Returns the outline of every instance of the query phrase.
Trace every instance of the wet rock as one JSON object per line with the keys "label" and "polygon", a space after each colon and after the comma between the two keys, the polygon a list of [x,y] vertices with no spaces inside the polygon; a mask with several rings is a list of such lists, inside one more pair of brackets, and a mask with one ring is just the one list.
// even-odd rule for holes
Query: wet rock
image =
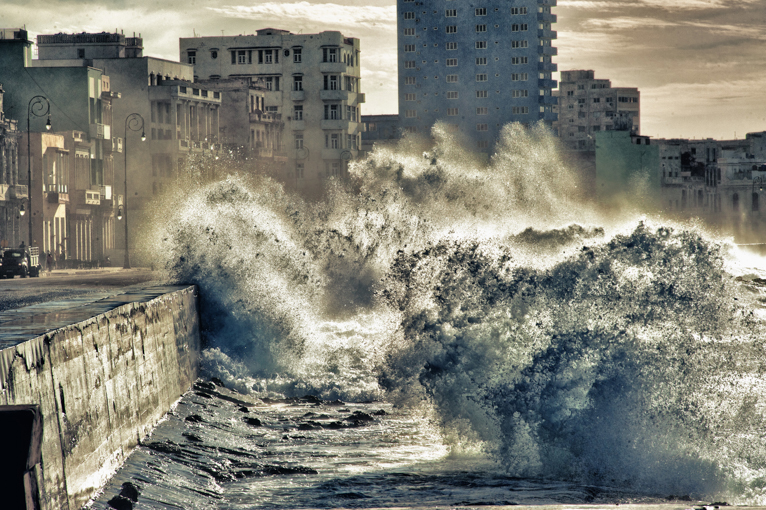
{"label": "wet rock", "polygon": [[381,409],[382,410],[378,410],[372,413],[375,416],[383,416],[387,415],[386,411]]}
{"label": "wet rock", "polygon": [[356,411],[346,418],[344,419],[347,421],[361,421],[365,422],[374,421],[374,418],[368,414],[360,411]]}
{"label": "wet rock", "polygon": [[265,465],[261,468],[264,475],[281,475],[304,474],[317,474],[317,471],[313,469],[301,466],[293,467],[270,465]]}
{"label": "wet rock", "polygon": [[204,422],[204,420],[200,415],[196,414],[188,415],[185,419],[186,422],[193,423],[199,423]]}
{"label": "wet rock", "polygon": [[194,385],[195,389],[203,389],[211,391],[215,391],[216,387],[212,382],[204,381],[197,381]]}
{"label": "wet rock", "polygon": [[107,502],[110,507],[119,510],[133,510],[133,501],[120,495],[117,495],[111,499]]}
{"label": "wet rock", "polygon": [[140,492],[137,486],[130,482],[124,482],[122,485],[122,489],[119,495],[124,497],[134,502],[138,502],[138,496]]}
{"label": "wet rock", "polygon": [[214,377],[210,379],[211,382],[217,386],[221,387],[225,387],[224,383],[218,378],[216,377]]}
{"label": "wet rock", "polygon": [[198,391],[197,390],[194,394],[203,398],[211,399],[212,397],[212,395]]}
{"label": "wet rock", "polygon": [[247,407],[243,406],[242,406],[238,408],[239,411],[245,413],[249,413],[249,409]]}
{"label": "wet rock", "polygon": [[172,454],[181,454],[182,450],[180,446],[173,442],[168,440],[163,442],[151,442],[144,445],[146,447],[155,451],[163,453]]}
{"label": "wet rock", "polygon": [[262,426],[262,425],[261,421],[257,418],[251,417],[247,417],[242,420],[247,424],[251,426],[258,427]]}

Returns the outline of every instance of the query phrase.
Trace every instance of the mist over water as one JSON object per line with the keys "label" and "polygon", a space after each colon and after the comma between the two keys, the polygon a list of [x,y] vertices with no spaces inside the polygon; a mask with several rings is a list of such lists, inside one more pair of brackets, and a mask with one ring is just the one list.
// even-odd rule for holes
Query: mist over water
{"label": "mist over water", "polygon": [[452,452],[480,452],[511,476],[564,480],[623,487],[653,493],[727,498],[728,502],[766,502],[766,441],[762,429],[765,400],[762,286],[751,260],[695,227],[675,225],[656,216],[642,217],[634,210],[604,213],[578,200],[577,182],[558,153],[555,139],[543,128],[505,127],[497,154],[487,163],[479,162],[439,125],[434,129],[435,145],[425,148],[413,140],[376,151],[365,161],[351,163],[349,182],[330,181],[325,199],[307,203],[266,177],[234,176],[188,189],[168,199],[147,242],[171,280],[200,285],[206,342],[203,369],[241,392],[265,396],[313,394],[329,400],[379,400],[417,409],[434,422]]}

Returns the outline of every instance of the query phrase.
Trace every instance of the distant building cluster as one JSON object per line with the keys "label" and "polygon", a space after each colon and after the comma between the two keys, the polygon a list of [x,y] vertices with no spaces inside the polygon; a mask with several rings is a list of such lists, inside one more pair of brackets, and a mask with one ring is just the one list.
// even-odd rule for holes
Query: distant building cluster
{"label": "distant building cluster", "polygon": [[248,35],[180,38],[178,62],[143,55],[143,38],[114,32],[38,35],[36,60],[32,58],[32,44],[25,29],[0,29],[0,246],[14,246],[24,241],[73,264],[88,265],[120,260],[132,234],[117,224],[124,215],[136,220],[151,212],[152,201],[188,177],[203,177],[217,157],[234,154],[307,196],[318,196],[326,179],[347,176],[349,162],[382,144],[393,144],[403,136],[429,137],[431,127],[439,121],[471,150],[491,155],[504,124],[544,122],[559,139],[569,164],[580,174],[581,194],[605,204],[619,201],[640,187],[656,207],[678,214],[698,214],[744,225],[762,214],[761,192],[766,176],[766,133],[751,133],[746,140],[653,140],[641,134],[639,89],[615,86],[591,70],[563,70],[559,84],[554,79],[556,0],[489,0],[480,6],[445,0],[433,4],[412,0],[397,0],[398,82],[398,114],[362,116],[361,42],[336,30],[304,35],[267,27]]}

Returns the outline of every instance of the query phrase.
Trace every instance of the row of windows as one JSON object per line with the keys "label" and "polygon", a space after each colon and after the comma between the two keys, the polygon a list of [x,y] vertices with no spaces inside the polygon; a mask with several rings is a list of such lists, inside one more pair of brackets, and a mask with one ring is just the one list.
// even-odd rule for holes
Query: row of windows
{"label": "row of windows", "polygon": [[[527,81],[529,77],[528,73],[511,73],[511,81]],[[457,83],[459,80],[459,75],[455,74],[450,74],[445,77],[447,83]],[[488,74],[484,73],[475,74],[475,81],[480,82],[484,82],[488,81]],[[405,85],[417,85],[416,77],[410,77],[405,77],[404,82]],[[494,76],[499,77],[499,72]],[[438,75],[433,78],[438,79]]]}
{"label": "row of windows", "polygon": [[[528,97],[529,91],[525,89],[514,89],[512,92],[512,98],[519,98]],[[446,99],[459,99],[459,91],[448,91],[445,93]],[[488,98],[489,95],[487,90],[476,90],[475,92],[476,98],[482,99],[483,98]],[[404,93],[405,101],[417,101],[417,96],[415,93]],[[437,91],[434,95],[438,95]],[[427,92],[424,96],[428,96]]]}
{"label": "row of windows", "polygon": [[[511,61],[511,65],[523,65],[528,64],[528,57],[513,57]],[[458,67],[458,58],[446,58],[446,67]],[[406,69],[416,69],[417,64],[415,60],[406,60],[404,67]],[[487,65],[488,61],[487,57],[475,57],[475,65]],[[433,63],[439,63],[438,58]],[[496,56],[495,61],[500,60]],[[426,64],[425,60],[421,63]]]}
{"label": "row of windows", "polygon": [[[520,106],[516,107],[512,107],[512,113],[516,115],[527,114],[529,113],[529,108],[526,106]],[[455,107],[450,108],[446,108],[447,116],[456,116],[460,115],[459,108]],[[489,111],[489,107],[477,107],[475,111],[477,115],[481,116],[484,115],[488,115]],[[405,111],[405,118],[417,118],[417,110],[409,109]]]}
{"label": "row of windows", "polygon": [[[230,50],[231,60],[231,64],[253,64],[253,60],[254,52],[257,59],[257,64],[279,64],[280,49],[260,49],[258,50]],[[354,54],[348,52],[344,52],[339,48],[322,48],[322,62],[337,62],[341,61],[350,66],[355,66],[357,62]],[[302,48],[293,48],[292,53],[293,63],[302,63]],[[187,62],[190,64],[196,64],[197,50],[187,50]],[[285,49],[283,53],[285,57],[290,57],[290,49]],[[211,51],[211,58],[217,58],[217,51]]]}
{"label": "row of windows", "polygon": [[[511,24],[511,32],[515,32],[528,31],[528,24],[524,23],[519,24]],[[453,34],[457,33],[458,29],[457,25],[447,25],[445,28],[445,32],[448,34]],[[475,32],[480,33],[487,32],[487,24],[476,24],[475,27]],[[414,28],[410,29],[405,29],[404,36],[414,36],[415,32]],[[499,24],[495,24],[494,27],[499,29],[500,25]],[[434,27],[434,30],[438,30],[438,27]]]}
{"label": "row of windows", "polygon": [[[525,15],[529,13],[527,7],[516,7],[511,9],[511,15]],[[487,16],[487,8],[474,8],[475,16]],[[457,17],[457,9],[445,9],[445,17]],[[404,13],[404,19],[415,19],[415,11],[408,11]],[[500,9],[495,9],[496,12]]]}

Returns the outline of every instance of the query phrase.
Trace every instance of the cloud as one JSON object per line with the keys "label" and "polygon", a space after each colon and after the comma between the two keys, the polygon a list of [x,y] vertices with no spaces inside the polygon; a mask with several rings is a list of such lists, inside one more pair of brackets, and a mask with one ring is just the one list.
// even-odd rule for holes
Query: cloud
{"label": "cloud", "polygon": [[[622,9],[626,7],[633,9],[650,8],[668,11],[695,10],[712,10],[729,8],[733,6],[732,0],[637,0],[623,1],[617,0],[607,1],[603,0],[599,1],[589,0],[562,0],[558,2],[558,6],[566,9],[591,10],[613,10]],[[743,4],[754,3],[752,0],[741,0]]]}
{"label": "cloud", "polygon": [[267,2],[250,6],[242,5],[236,6],[208,7],[207,9],[221,15],[233,18],[257,20],[269,19],[286,24],[297,21],[332,26],[344,32],[351,28],[362,28],[382,30],[396,30],[396,9],[395,5],[383,7],[367,5],[356,6],[333,4],[321,4],[304,1],[295,3]]}

